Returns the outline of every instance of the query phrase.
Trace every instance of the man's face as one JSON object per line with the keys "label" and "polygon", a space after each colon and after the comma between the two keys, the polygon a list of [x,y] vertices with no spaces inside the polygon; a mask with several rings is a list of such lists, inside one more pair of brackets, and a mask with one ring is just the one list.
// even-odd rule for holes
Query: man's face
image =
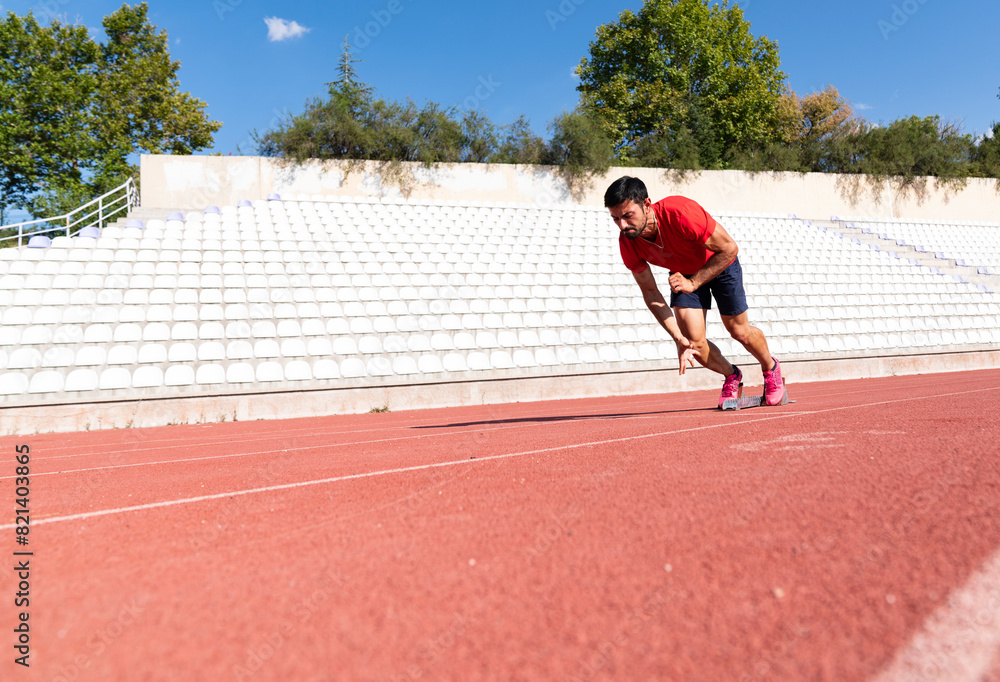
{"label": "man's face", "polygon": [[655,226],[650,218],[651,201],[648,197],[642,204],[629,200],[617,206],[609,207],[609,211],[614,222],[624,236],[629,239],[635,239],[641,236],[651,238],[655,230]]}

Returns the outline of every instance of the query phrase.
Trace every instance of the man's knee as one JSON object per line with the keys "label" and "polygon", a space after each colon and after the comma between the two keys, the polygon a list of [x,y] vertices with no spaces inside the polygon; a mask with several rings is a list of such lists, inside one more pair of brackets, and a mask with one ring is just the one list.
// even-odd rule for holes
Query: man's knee
{"label": "man's knee", "polygon": [[729,333],[734,340],[744,345],[752,342],[754,338],[760,331],[746,323],[742,324],[734,324],[729,326]]}
{"label": "man's knee", "polygon": [[[686,335],[688,342],[688,346],[683,347],[692,347],[700,352],[707,351],[710,345],[708,339],[704,337],[698,338]],[[675,341],[675,344],[680,348],[682,347],[681,343]]]}

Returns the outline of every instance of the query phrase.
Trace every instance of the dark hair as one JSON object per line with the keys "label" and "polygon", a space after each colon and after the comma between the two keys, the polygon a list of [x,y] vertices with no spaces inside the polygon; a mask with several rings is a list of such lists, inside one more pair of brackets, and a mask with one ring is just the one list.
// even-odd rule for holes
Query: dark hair
{"label": "dark hair", "polygon": [[623,176],[614,182],[607,190],[604,197],[604,201],[605,207],[609,208],[617,206],[628,201],[632,201],[638,204],[643,204],[648,197],[647,189],[643,182],[638,178],[627,176]]}

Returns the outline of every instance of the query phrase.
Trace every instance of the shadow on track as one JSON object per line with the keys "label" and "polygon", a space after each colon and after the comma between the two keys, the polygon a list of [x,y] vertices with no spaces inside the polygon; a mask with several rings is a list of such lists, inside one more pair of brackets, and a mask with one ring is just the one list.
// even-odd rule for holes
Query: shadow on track
{"label": "shadow on track", "polygon": [[451,424],[426,425],[410,427],[418,430],[425,429],[450,428],[525,423],[542,423],[595,420],[617,419],[633,417],[678,414],[700,412],[718,412],[717,408],[707,407],[705,408],[693,408],[678,410],[667,410],[631,413],[620,413],[589,415],[576,415],[537,417],[529,417],[489,420],[449,423]]}

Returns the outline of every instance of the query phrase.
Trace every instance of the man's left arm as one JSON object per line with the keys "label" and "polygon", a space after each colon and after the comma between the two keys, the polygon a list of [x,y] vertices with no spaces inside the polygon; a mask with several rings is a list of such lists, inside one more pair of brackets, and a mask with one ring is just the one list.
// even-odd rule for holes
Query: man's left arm
{"label": "man's left arm", "polygon": [[704,242],[704,246],[714,253],[705,264],[690,279],[680,273],[672,273],[669,278],[669,284],[673,292],[682,293],[691,293],[716,277],[731,264],[738,254],[738,246],[735,241],[721,225],[717,223],[713,234]]}

